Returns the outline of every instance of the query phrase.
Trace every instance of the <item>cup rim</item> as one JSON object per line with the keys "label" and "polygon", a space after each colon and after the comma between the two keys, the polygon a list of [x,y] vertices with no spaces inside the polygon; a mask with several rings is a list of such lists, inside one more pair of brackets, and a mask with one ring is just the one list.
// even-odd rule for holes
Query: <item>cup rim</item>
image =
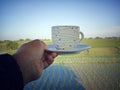
{"label": "cup rim", "polygon": [[56,26],[52,26],[52,28],[55,27],[78,27],[79,29],[79,26],[75,25],[54,25]]}

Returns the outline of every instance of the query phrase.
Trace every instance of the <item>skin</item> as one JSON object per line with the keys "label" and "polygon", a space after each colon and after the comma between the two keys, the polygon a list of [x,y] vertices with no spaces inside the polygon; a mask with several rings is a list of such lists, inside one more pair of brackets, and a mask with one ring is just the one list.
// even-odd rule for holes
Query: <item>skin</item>
{"label": "skin", "polygon": [[34,40],[32,41],[22,45],[15,54],[12,55],[15,59],[20,67],[21,71],[23,76],[24,84],[26,84],[31,81],[38,79],[41,75],[43,70],[49,66],[53,63],[54,59],[57,55],[57,53],[50,51],[47,49],[47,45],[42,41],[38,40]]}

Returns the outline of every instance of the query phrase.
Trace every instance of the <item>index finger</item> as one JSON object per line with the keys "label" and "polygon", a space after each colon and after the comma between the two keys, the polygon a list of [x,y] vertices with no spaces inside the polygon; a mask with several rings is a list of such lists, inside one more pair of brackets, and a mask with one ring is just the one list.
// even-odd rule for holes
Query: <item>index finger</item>
{"label": "index finger", "polygon": [[55,52],[48,50],[44,50],[44,53],[45,57],[49,57],[47,56],[50,55],[54,58],[58,56],[57,52]]}

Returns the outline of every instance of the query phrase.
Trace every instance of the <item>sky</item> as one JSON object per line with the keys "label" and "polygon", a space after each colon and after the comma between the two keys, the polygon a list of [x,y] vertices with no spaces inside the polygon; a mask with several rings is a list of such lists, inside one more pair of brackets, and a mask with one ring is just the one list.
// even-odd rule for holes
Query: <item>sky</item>
{"label": "sky", "polygon": [[53,26],[62,25],[66,25],[79,26],[81,31],[84,33],[85,38],[100,36],[101,37],[110,37],[115,36],[120,37],[120,0],[0,0],[0,40],[16,40],[29,38],[30,39],[51,39],[51,27]]}

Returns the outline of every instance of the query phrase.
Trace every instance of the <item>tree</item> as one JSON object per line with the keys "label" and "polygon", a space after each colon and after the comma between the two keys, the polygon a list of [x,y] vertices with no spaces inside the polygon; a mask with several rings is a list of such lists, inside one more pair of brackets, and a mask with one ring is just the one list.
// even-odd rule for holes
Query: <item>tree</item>
{"label": "tree", "polygon": [[26,38],[25,41],[32,41],[28,38]]}
{"label": "tree", "polygon": [[19,41],[24,41],[24,39],[19,39]]}
{"label": "tree", "polygon": [[96,39],[101,39],[103,38],[98,36],[96,37],[94,38]]}
{"label": "tree", "polygon": [[14,50],[18,48],[18,43],[14,41],[11,41],[6,44],[7,49],[11,49]]}

